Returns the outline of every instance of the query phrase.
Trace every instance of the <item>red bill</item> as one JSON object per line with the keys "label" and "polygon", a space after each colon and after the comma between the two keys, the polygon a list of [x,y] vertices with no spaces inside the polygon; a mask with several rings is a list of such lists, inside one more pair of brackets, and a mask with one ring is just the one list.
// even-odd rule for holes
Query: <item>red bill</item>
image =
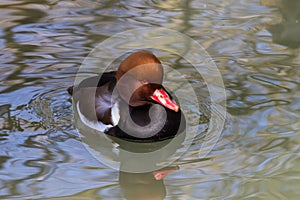
{"label": "red bill", "polygon": [[171,99],[164,89],[156,89],[152,96],[151,95],[151,99],[167,108],[176,112],[178,112],[179,108],[179,107],[176,102],[175,102],[172,100]]}

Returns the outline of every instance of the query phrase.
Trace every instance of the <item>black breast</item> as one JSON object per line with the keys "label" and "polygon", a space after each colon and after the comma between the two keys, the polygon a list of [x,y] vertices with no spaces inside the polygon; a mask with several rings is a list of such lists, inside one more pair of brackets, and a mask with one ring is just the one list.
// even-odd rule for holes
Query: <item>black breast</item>
{"label": "black breast", "polygon": [[[186,124],[185,117],[181,111],[175,112],[164,107],[159,104],[149,104],[143,106],[125,108],[129,106],[125,104],[123,109],[121,105],[120,111],[121,117],[118,126],[116,126],[107,131],[106,133],[115,137],[122,138],[126,140],[144,142],[149,142],[160,141],[168,139],[173,137],[181,133],[185,130]],[[128,110],[130,116],[128,116]]]}

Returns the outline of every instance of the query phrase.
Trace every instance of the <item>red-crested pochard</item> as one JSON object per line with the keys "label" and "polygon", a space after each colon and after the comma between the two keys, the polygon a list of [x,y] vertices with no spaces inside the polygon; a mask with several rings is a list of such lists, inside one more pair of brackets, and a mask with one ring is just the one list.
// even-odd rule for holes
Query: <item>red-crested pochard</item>
{"label": "red-crested pochard", "polygon": [[106,72],[97,76],[85,79],[77,85],[68,88],[68,92],[73,96],[73,100],[81,120],[88,126],[110,135],[127,140],[147,142],[159,141],[174,137],[176,134],[181,132],[185,127],[185,119],[178,105],[175,101],[162,85],[163,77],[163,67],[157,57],[148,51],[140,51],[130,54],[126,59],[122,61],[117,71]]}

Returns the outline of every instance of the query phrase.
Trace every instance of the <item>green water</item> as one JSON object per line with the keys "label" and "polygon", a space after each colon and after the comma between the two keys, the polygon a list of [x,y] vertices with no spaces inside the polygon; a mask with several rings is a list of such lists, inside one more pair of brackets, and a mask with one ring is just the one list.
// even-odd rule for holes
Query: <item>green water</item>
{"label": "green water", "polygon": [[[300,41],[300,3],[295,0],[280,1],[276,0],[247,1],[243,0],[181,1],[95,1],[83,0],[71,1],[43,0],[17,1],[1,0],[0,5],[0,199],[122,199],[134,196],[139,199],[298,199],[300,195],[300,161],[299,157],[300,141],[300,89],[300,57],[299,53]],[[204,158],[198,158],[202,142],[200,135],[195,137],[191,147],[172,165],[180,168],[172,172],[162,181],[154,181],[152,173],[138,174],[121,173],[99,162],[87,150],[80,139],[74,124],[71,100],[66,91],[67,87],[73,84],[77,71],[87,55],[99,43],[113,35],[127,30],[152,26],[168,28],[186,34],[202,45],[214,60],[222,76],[227,96],[227,114],[226,123],[221,136],[211,152]],[[171,56],[162,53],[161,58],[167,66],[173,66],[188,78],[193,87],[199,87],[202,83],[199,76],[194,73],[190,64]],[[204,119],[209,105],[204,100],[199,112]],[[210,99],[205,86],[202,93],[196,94],[204,99]],[[199,125],[199,129],[206,130],[207,126],[205,119]],[[188,111],[198,113],[192,105]]]}

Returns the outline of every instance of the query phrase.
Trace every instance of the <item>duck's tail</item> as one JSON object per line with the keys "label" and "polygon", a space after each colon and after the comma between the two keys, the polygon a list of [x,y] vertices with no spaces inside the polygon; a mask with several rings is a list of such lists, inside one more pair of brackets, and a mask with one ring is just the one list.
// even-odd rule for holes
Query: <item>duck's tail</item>
{"label": "duck's tail", "polygon": [[69,87],[67,90],[68,92],[72,97],[73,91],[74,86]]}

